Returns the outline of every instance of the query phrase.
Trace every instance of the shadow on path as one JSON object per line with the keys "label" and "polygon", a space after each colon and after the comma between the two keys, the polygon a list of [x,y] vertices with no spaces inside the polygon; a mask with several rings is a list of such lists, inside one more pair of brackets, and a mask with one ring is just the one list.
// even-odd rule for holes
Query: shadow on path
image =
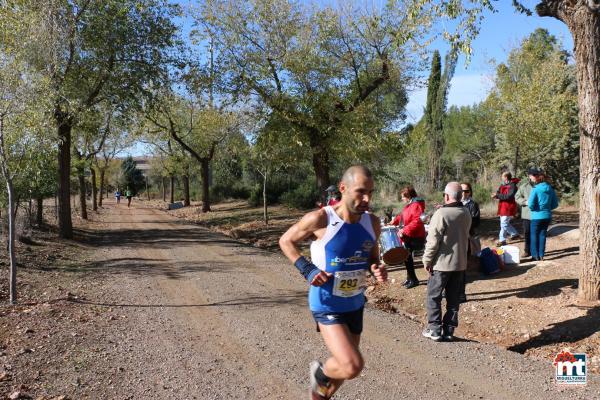
{"label": "shadow on path", "polygon": [[591,336],[600,330],[600,307],[585,307],[587,311],[585,315],[572,319],[555,323],[544,329],[538,335],[518,344],[517,343],[507,349],[520,353],[524,353],[529,349],[541,347],[547,345],[565,342],[570,343],[576,342]]}
{"label": "shadow on path", "polygon": [[200,263],[192,261],[174,261],[170,259],[138,258],[124,257],[87,262],[83,268],[79,265],[46,267],[42,270],[57,270],[76,273],[85,273],[94,272],[114,274],[136,274],[147,276],[165,276],[171,279],[179,279],[184,278],[187,274],[200,272],[225,273],[233,271],[241,272],[251,269],[242,265],[229,263],[225,261],[220,262],[214,261]]}
{"label": "shadow on path", "polygon": [[222,301],[203,304],[129,304],[113,303],[97,302],[80,299],[68,299],[69,302],[88,305],[112,307],[151,308],[186,308],[209,307],[249,306],[264,307],[271,307],[285,305],[297,305],[302,306],[306,304],[306,292],[296,292],[292,294],[272,296],[252,296],[244,298],[226,300]]}
{"label": "shadow on path", "polygon": [[[525,298],[542,298],[555,296],[561,293],[561,288],[568,287],[572,287],[577,284],[578,280],[576,279],[555,279],[542,282],[526,287],[486,292],[469,293],[469,298],[478,301],[487,301],[501,299],[510,297]],[[487,295],[496,295],[497,296],[483,297]]]}

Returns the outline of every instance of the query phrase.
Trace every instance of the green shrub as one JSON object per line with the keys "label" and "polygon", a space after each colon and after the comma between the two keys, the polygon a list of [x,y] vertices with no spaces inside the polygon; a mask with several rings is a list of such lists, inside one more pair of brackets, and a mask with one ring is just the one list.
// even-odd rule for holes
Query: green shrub
{"label": "green shrub", "polygon": [[251,194],[251,189],[239,182],[235,182],[227,185],[222,183],[213,185],[211,189],[211,197],[214,201],[218,201],[226,199],[248,199]]}
{"label": "green shrub", "polygon": [[473,191],[472,196],[475,201],[480,204],[485,204],[491,202],[491,193],[496,191],[498,188],[491,188],[484,185],[478,184],[472,184]]}
{"label": "green shrub", "polygon": [[302,183],[296,188],[282,194],[279,199],[282,204],[285,204],[291,207],[302,209],[309,209],[315,207],[315,203],[319,198],[319,192],[314,182],[309,180]]}
{"label": "green shrub", "polygon": [[256,207],[262,204],[262,187],[260,184],[256,184],[250,191],[250,195],[248,199],[248,204],[253,207]]}

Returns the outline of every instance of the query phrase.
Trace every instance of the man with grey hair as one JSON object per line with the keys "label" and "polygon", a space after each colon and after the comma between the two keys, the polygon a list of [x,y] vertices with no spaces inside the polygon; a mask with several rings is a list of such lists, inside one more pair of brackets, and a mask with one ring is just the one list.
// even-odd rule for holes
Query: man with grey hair
{"label": "man with grey hair", "polygon": [[[444,205],[435,212],[430,221],[424,254],[422,258],[423,264],[430,275],[427,287],[427,305],[428,325],[422,335],[437,342],[443,339],[452,340],[454,336],[454,331],[458,324],[458,315],[461,293],[467,262],[469,231],[471,224],[471,214],[461,203],[462,191],[461,185],[457,182],[451,182],[446,185],[444,192]],[[442,319],[441,304],[444,290],[446,294],[446,312]]]}

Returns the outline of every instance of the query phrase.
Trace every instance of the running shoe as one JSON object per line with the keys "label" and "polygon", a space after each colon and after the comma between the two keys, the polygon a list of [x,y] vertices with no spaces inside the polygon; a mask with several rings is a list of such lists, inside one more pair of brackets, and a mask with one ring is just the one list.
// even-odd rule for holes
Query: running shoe
{"label": "running shoe", "polygon": [[322,368],[322,364],[318,361],[315,360],[310,363],[310,391],[309,391],[311,400],[325,400],[329,399],[326,396],[328,390],[328,386],[320,384],[317,379],[315,374],[318,369]]}

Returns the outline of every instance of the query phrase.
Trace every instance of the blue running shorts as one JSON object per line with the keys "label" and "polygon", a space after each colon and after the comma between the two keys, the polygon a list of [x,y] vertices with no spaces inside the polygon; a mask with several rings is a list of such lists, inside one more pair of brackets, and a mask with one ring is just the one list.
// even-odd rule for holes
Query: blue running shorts
{"label": "blue running shorts", "polygon": [[330,312],[312,312],[314,318],[317,323],[317,332],[320,332],[318,324],[328,325],[343,324],[347,325],[349,330],[352,334],[361,335],[363,328],[363,320],[364,306],[359,309],[354,311],[340,313]]}

